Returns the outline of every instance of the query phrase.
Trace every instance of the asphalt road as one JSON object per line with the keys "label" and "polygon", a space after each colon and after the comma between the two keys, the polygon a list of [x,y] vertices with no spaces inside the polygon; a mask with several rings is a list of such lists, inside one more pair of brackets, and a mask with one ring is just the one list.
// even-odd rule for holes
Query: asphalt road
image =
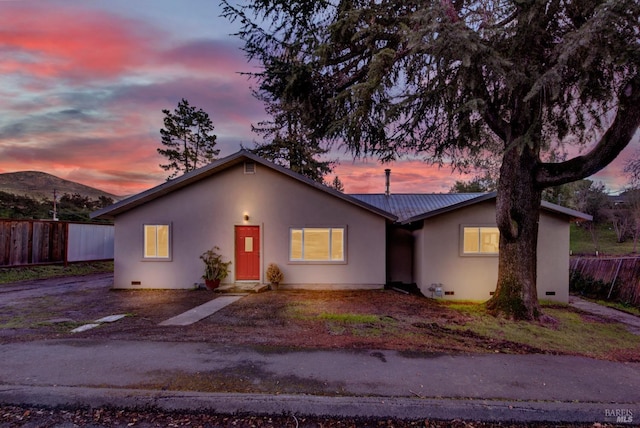
{"label": "asphalt road", "polygon": [[[342,417],[364,416],[398,418],[456,419],[502,421],[542,421],[596,423],[616,423],[618,413],[640,421],[640,363],[618,363],[571,356],[484,354],[462,355],[416,353],[384,350],[306,350],[271,347],[233,347],[212,343],[182,343],[159,341],[118,341],[93,338],[88,334],[81,339],[53,340],[0,344],[0,404],[141,408],[207,411],[230,414],[244,413],[261,414],[328,415]],[[57,279],[46,285],[25,283],[5,288],[0,293],[0,307],[8,302],[49,293],[60,293],[81,287],[110,286],[111,275],[92,275],[88,277]]]}

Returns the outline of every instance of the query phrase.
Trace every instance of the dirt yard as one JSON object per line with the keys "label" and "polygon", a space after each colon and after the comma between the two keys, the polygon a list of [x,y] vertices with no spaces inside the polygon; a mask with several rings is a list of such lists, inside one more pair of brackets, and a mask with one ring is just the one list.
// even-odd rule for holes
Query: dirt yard
{"label": "dirt yard", "polygon": [[[307,348],[383,349],[413,352],[473,353],[478,352],[530,353],[568,353],[622,361],[640,361],[640,348],[623,344],[609,353],[586,351],[565,352],[549,346],[547,341],[538,342],[538,347],[527,345],[527,340],[515,342],[503,339],[509,335],[494,330],[481,333],[482,322],[472,318],[467,312],[453,309],[446,304],[421,296],[390,290],[364,291],[303,291],[283,290],[249,294],[205,319],[188,326],[159,326],[161,322],[221,295],[207,290],[111,290],[112,278],[108,273],[85,276],[0,285],[0,343],[52,339],[78,338],[209,342],[232,345],[250,345]],[[580,330],[586,324],[611,324],[608,320],[570,308],[555,309],[571,315]],[[123,319],[80,333],[71,333],[72,329],[109,315],[126,314]],[[537,328],[553,330],[554,325]],[[596,341],[609,340],[605,335]],[[504,326],[514,328],[508,321]],[[473,332],[468,325],[476,326]]]}

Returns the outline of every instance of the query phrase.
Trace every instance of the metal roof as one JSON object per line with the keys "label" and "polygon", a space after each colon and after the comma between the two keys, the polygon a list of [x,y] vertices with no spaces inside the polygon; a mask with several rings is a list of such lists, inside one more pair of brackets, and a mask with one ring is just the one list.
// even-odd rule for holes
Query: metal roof
{"label": "metal roof", "polygon": [[397,216],[399,222],[403,223],[410,219],[429,213],[436,212],[447,208],[456,206],[477,199],[486,194],[482,193],[456,193],[452,194],[392,194],[388,195],[384,194],[351,194],[353,197],[391,213]]}
{"label": "metal roof", "polygon": [[[484,201],[496,198],[496,192],[489,193],[469,193],[435,194],[352,194],[351,196],[369,204],[376,206],[397,216],[399,223],[405,224],[426,219],[447,212]],[[541,209],[581,220],[593,220],[590,215],[542,200]]]}

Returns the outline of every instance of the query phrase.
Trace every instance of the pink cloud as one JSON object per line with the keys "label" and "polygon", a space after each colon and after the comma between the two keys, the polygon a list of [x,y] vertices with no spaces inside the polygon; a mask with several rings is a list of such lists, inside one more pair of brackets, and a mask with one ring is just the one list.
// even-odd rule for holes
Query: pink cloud
{"label": "pink cloud", "polygon": [[83,8],[78,6],[64,7],[59,4],[44,11],[39,3],[5,2],[0,17],[0,48],[4,53],[0,66],[6,72],[20,72],[42,77],[56,77],[83,78],[112,77],[147,61],[149,54],[154,51],[153,44],[155,39],[161,37],[161,33],[143,23],[122,18],[112,14]]}
{"label": "pink cloud", "polygon": [[239,43],[210,39],[205,40],[196,40],[183,43],[162,53],[159,57],[160,62],[164,64],[173,64],[188,70],[192,73],[196,72],[213,73],[218,77],[221,77],[227,80],[247,79],[238,72],[255,71],[255,67],[248,62],[240,49],[241,45]]}
{"label": "pink cloud", "polygon": [[381,164],[374,161],[364,162],[360,161],[356,162],[344,161],[335,167],[332,177],[337,175],[344,184],[346,193],[383,193],[385,189],[385,175],[384,170],[387,168],[391,169],[390,189],[392,193],[447,193],[456,180],[468,179],[457,173],[452,173],[449,167],[440,168],[417,160],[395,161],[389,164]]}

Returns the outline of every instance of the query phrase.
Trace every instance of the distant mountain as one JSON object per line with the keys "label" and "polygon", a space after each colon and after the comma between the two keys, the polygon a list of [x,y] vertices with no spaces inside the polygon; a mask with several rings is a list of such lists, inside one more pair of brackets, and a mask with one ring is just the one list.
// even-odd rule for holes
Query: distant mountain
{"label": "distant mountain", "polygon": [[92,200],[96,200],[101,196],[112,198],[115,202],[123,198],[98,189],[75,182],[63,179],[47,173],[35,171],[21,171],[23,172],[4,173],[0,174],[0,191],[21,196],[28,196],[34,199],[40,200],[46,198],[52,201],[53,197],[53,192],[55,189],[59,198],[66,193],[72,195],[77,193]]}

